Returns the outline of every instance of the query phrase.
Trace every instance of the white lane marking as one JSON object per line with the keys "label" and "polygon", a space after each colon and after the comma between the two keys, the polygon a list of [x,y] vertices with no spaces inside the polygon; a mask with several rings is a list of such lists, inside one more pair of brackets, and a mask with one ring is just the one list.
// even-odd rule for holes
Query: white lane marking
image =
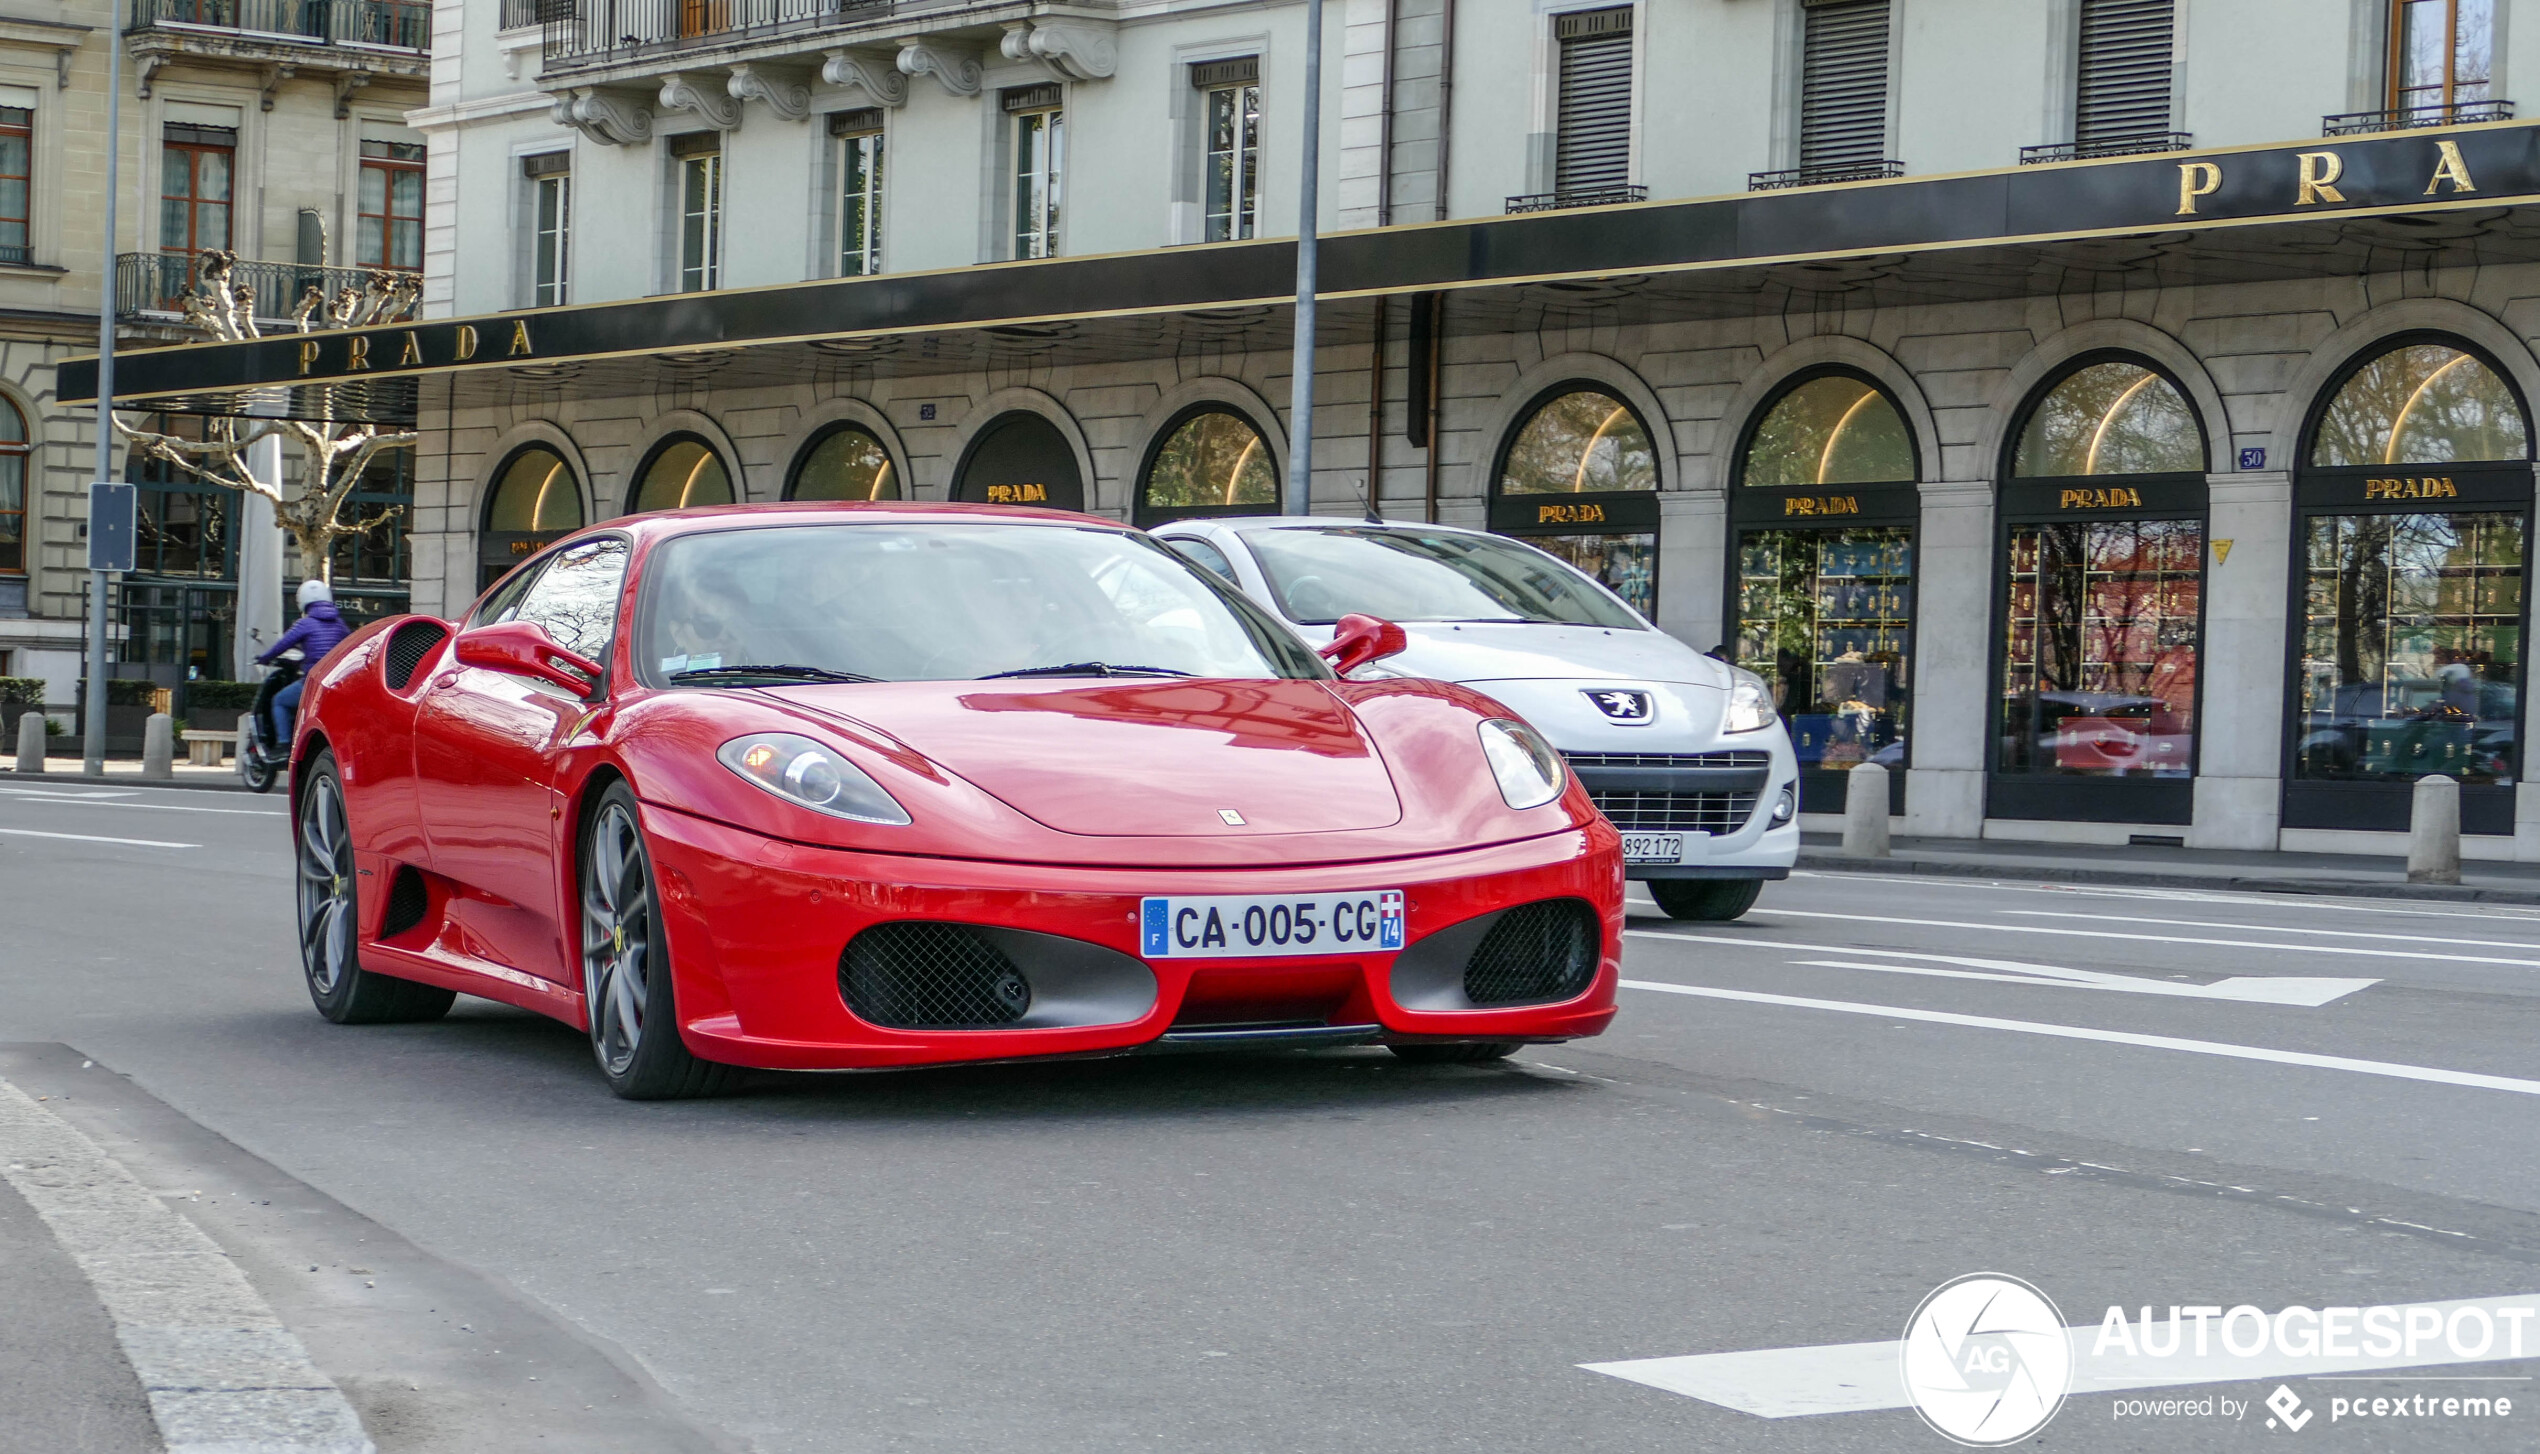
{"label": "white lane marking", "polygon": [[[2407,908],[2326,895],[2298,895],[2155,888],[2090,883],[2075,884],[1948,878],[1927,875],[1913,881],[1917,889],[1953,888],[1976,892],[2044,894],[2070,898],[2140,899],[2284,909],[2297,901],[2303,912],[2325,911],[2421,918],[2458,918],[2511,922],[2540,921],[2540,909],[2503,905],[2464,905],[2452,908]],[[1896,884],[1898,875],[1794,870],[1791,876]]]}
{"label": "white lane marking", "polygon": [[2300,927],[2275,924],[2246,924],[2217,921],[2181,920],[2117,914],[2087,914],[2058,911],[2005,909],[1998,912],[2014,916],[2160,925],[2168,927],[2191,927],[2390,941],[2420,944],[2444,944],[2531,950],[2536,947],[2526,941],[2503,941],[2441,937],[2419,933],[2392,933]]}
{"label": "white lane marking", "polygon": [[1622,980],[1622,987],[1672,994],[2048,1036],[2339,1071],[2429,1083],[2540,1096],[2540,1081],[2470,1072],[2218,1042],[1854,1002],[1838,1001],[1654,981]]}
{"label": "white lane marking", "polygon": [[2138,934],[2047,926],[1935,920],[1902,917],[1776,908],[1763,912],[1770,915],[2013,933],[2054,935],[2142,942],[2259,949],[2314,955],[2327,954],[2540,968],[2540,959],[2491,957],[2441,953],[2425,953],[2346,946],[2271,943],[2263,941]]}
{"label": "white lane marking", "polygon": [[1861,955],[1961,966],[1955,970],[1868,963],[1847,960],[1795,959],[1791,964],[1917,974],[2008,983],[2039,984],[2205,999],[2316,1008],[2382,982],[2378,979],[2279,976],[2231,977],[2206,985],[2147,979],[2137,976],[2025,962],[1907,951],[1857,945],[1802,945],[1760,940],[1648,930],[1625,930],[1627,937]]}
{"label": "white lane marking", "polygon": [[269,810],[212,807],[128,800],[103,794],[69,793],[46,793],[30,790],[0,788],[0,796],[27,801],[51,803],[78,803],[95,806],[250,816],[283,817],[288,813]]}
{"label": "white lane marking", "polygon": [[60,833],[8,828],[0,828],[0,834],[45,839],[173,849],[194,849],[203,846],[197,844],[90,835]]}
{"label": "white lane marking", "polygon": [[[1583,1368],[1768,1419],[1907,1408],[1897,1341],[1885,1341],[1656,1358],[1577,1365]],[[2480,1364],[2531,1356],[2525,1338],[2496,1334],[2487,1353],[2466,1359],[2436,1339],[2416,1356],[2292,1356],[2278,1352],[2272,1338],[2264,1350],[2246,1357],[2229,1354],[2216,1339],[2202,1354],[2184,1349],[2171,1356],[2091,1351],[2099,1341],[2101,1324],[2069,1327],[2075,1350],[2074,1395],[2210,1383],[2292,1378],[2383,1369]],[[2446,1324],[2458,1310],[2479,1309],[2492,1321],[2501,1310],[2523,1310],[2510,1326],[2528,1329],[2534,1295],[2392,1305],[2405,1328],[2411,1312],[2424,1309]]]}

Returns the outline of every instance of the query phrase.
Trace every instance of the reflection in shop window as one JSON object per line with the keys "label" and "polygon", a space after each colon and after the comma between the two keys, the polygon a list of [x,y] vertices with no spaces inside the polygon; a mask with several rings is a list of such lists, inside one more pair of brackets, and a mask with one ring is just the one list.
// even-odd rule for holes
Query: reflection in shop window
{"label": "reflection in shop window", "polygon": [[2527,425],[2507,381],[2476,356],[2439,343],[2420,343],[2398,347],[2365,363],[2348,377],[2320,419],[2309,463],[2315,466],[2368,466],[2528,459]]}
{"label": "reflection in shop window", "polygon": [[1894,404],[1870,382],[1848,375],[1827,375],[1808,380],[1782,395],[1758,426],[1746,453],[1741,480],[1745,486],[1770,488],[1913,481],[1917,474],[1910,435]]}
{"label": "reflection in shop window", "polygon": [[1220,408],[1193,414],[1170,432],[1149,466],[1142,493],[1143,505],[1153,510],[1254,505],[1275,508],[1278,503],[1278,474],[1273,454],[1256,429],[1242,417]]}
{"label": "reflection in shop window", "polygon": [[2320,516],[2307,521],[2306,615],[2295,775],[2313,781],[2402,781],[2439,772],[2476,785],[2514,782],[2525,548],[2521,513],[2492,513]]}
{"label": "reflection in shop window", "polygon": [[1910,660],[1911,531],[1905,527],[1750,531],[1741,540],[1738,663],[1771,681],[1803,766],[1842,769],[1873,760],[1894,769],[1903,767]]}
{"label": "reflection in shop window", "polygon": [[804,458],[796,472],[790,498],[797,500],[896,500],[902,497],[887,449],[872,434],[851,426],[838,428],[824,436]]}
{"label": "reflection in shop window", "polygon": [[[1555,395],[1531,413],[1509,443],[1496,486],[1501,497],[1594,496],[1655,492],[1659,485],[1656,456],[1646,429],[1625,402],[1601,390],[1581,388]],[[1596,578],[1648,618],[1656,615],[1656,534],[1642,529],[1549,535],[1525,534],[1526,541]],[[1585,501],[1574,521],[1585,523],[1619,513]]]}
{"label": "reflection in shop window", "polygon": [[634,513],[729,504],[734,500],[730,479],[720,458],[709,446],[693,438],[680,438],[666,445],[653,457],[638,487],[632,507]]}
{"label": "reflection in shop window", "polygon": [[2015,455],[2014,474],[2024,478],[2203,472],[2205,465],[2203,440],[2195,415],[2174,385],[2155,371],[2130,362],[2112,361],[2085,366],[2061,382],[2038,403],[2028,420]]}
{"label": "reflection in shop window", "polygon": [[2192,767],[2203,524],[2193,520],[2130,520],[2020,525],[2011,530],[1999,771],[2091,776],[2186,777]]}

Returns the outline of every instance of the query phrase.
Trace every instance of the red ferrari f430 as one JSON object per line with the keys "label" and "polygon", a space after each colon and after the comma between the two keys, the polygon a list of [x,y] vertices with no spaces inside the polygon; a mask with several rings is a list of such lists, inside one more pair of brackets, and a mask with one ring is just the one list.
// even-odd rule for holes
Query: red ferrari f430
{"label": "red ferrari f430", "polygon": [[628,518],[566,538],[511,572],[457,623],[411,616],[373,623],[329,656],[307,690],[292,756],[299,929],[307,985],[321,1013],[341,1023],[433,1019],[462,991],[533,1009],[587,1030],[603,1076],[630,1098],[709,1094],[747,1068],[838,1070],[1187,1048],[1384,1044],[1410,1060],[1490,1060],[1521,1044],[1597,1034],[1612,1017],[1622,917],[1619,841],[1552,748],[1488,697],[1442,682],[1345,678],[1401,642],[1398,628],[1354,617],[1320,655],[1242,596],[1138,533],[1092,518],[995,507],[811,504],[715,508]]}

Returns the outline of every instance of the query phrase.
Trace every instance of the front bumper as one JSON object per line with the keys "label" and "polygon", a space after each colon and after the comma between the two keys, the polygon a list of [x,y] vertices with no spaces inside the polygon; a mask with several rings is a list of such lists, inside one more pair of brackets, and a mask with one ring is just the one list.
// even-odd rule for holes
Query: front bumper
{"label": "front bumper", "polygon": [[[797,845],[648,803],[644,810],[685,1041],[694,1053],[717,1062],[774,1069],[845,1070],[1237,1044],[1457,1040],[1555,1041],[1600,1033],[1612,1019],[1622,931],[1618,839],[1606,824],[1465,852],[1350,865],[1239,871],[1077,867],[899,857]],[[1396,953],[1250,960],[1140,960],[1156,984],[1145,1011],[1112,1023],[982,1029],[892,1029],[856,1017],[841,991],[840,954],[857,933],[877,923],[915,920],[986,926],[1100,945],[1115,958],[1137,956],[1139,900],[1150,895],[1325,893],[1382,888],[1406,892],[1405,955],[1431,936],[1509,906],[1562,897],[1587,901],[1599,926],[1597,966],[1584,992],[1556,1003],[1459,1010],[1408,1009],[1392,992]]]}

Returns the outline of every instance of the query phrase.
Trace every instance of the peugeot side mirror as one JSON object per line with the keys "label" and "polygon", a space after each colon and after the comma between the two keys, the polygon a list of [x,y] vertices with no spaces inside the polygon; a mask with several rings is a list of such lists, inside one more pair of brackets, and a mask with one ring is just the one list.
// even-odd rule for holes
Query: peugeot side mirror
{"label": "peugeot side mirror", "polygon": [[1396,624],[1363,614],[1349,614],[1339,618],[1331,641],[1319,649],[1319,654],[1330,662],[1337,673],[1344,676],[1367,664],[1403,652],[1408,646],[1407,634]]}
{"label": "peugeot side mirror", "polygon": [[530,622],[514,621],[475,627],[456,636],[454,655],[459,664],[536,679],[582,696],[588,696],[605,672],[602,666],[555,643],[542,627]]}

